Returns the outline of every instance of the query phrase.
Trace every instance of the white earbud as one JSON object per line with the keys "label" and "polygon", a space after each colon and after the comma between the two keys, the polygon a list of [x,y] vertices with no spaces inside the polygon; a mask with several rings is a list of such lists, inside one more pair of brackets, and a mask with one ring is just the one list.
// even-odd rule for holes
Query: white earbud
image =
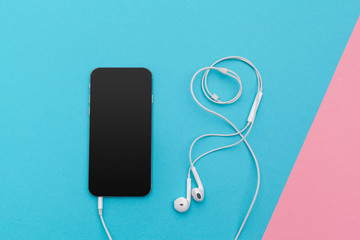
{"label": "white earbud", "polygon": [[[259,105],[262,98],[262,79],[260,73],[252,63],[245,58],[237,56],[230,56],[218,60],[208,67],[205,67],[198,70],[193,76],[190,83],[190,88],[191,94],[195,102],[204,110],[219,117],[229,124],[234,129],[235,133],[220,134],[216,133],[212,134],[204,134],[196,138],[192,143],[190,147],[189,154],[190,167],[188,173],[188,179],[192,172],[196,181],[198,186],[191,191],[192,197],[199,202],[204,200],[204,189],[199,176],[194,166],[202,158],[211,153],[224,149],[233,147],[243,142],[250,152],[253,158],[256,169],[257,177],[257,182],[254,196],[241,225],[236,235],[235,240],[237,240],[245,224],[257,198],[260,184],[260,171],[258,161],[246,138],[249,134],[253,126]],[[210,101],[216,104],[223,105],[235,103],[241,95],[242,91],[242,83],[240,77],[235,72],[230,69],[216,66],[217,64],[227,60],[237,60],[245,63],[255,71],[257,80],[257,93],[253,103],[245,126],[240,130],[228,119],[224,116],[204,106],[197,98],[194,93],[194,81],[198,74],[204,72],[201,82],[201,89],[205,97]],[[239,86],[237,93],[231,100],[223,100],[215,93],[209,90],[207,82],[209,73],[211,71],[217,71],[235,80]],[[238,136],[241,138],[236,142],[210,150],[202,154],[193,160],[192,157],[192,150],[196,142],[206,137],[232,137],[234,136]],[[180,198],[175,201],[175,209],[182,212],[186,211],[189,207],[190,203],[190,198]],[[184,210],[178,206],[180,203],[187,204],[185,210]]]}
{"label": "white earbud", "polygon": [[197,188],[193,188],[192,191],[192,197],[193,197],[195,201],[199,202],[203,201],[204,197],[204,189],[201,181],[197,171],[195,167],[193,166],[192,165],[191,169],[195,179],[198,186]]}
{"label": "white earbud", "polygon": [[186,198],[182,197],[177,198],[174,202],[174,208],[179,212],[185,212],[189,209],[191,201],[191,179],[189,176],[187,179],[187,193]]}

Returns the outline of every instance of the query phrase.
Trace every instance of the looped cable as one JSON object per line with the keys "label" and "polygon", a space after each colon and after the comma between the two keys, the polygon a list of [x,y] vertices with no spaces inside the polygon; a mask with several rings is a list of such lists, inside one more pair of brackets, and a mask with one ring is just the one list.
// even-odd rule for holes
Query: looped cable
{"label": "looped cable", "polygon": [[[207,81],[208,77],[207,79],[208,74],[205,73],[202,78],[202,90],[206,98],[211,101],[217,104],[230,104],[235,102],[238,100],[242,93],[242,84],[240,78],[236,73],[231,70],[228,69],[227,72],[228,73],[227,75],[234,79],[238,82],[239,86],[239,89],[236,95],[230,100],[224,102],[224,101],[219,100],[219,98],[214,92],[212,95],[208,88]],[[207,69],[206,72],[209,72],[210,70],[211,69]]]}
{"label": "looped cable", "polygon": [[[188,177],[190,177],[191,169],[195,163],[205,156],[213,152],[232,147],[237,145],[242,142],[244,142],[253,157],[257,175],[257,184],[254,196],[250,206],[236,235],[235,240],[237,240],[246,222],[256,200],[259,191],[260,183],[260,171],[257,159],[246,138],[250,132],[253,126],[257,108],[259,105],[262,94],[262,79],[260,73],[250,61],[242,57],[236,56],[230,56],[218,60],[210,66],[199,69],[193,76],[190,85],[190,90],[193,98],[198,105],[206,111],[211,113],[225,120],[235,131],[235,133],[223,134],[205,134],[200,136],[194,140],[190,147],[189,154],[190,167],[188,173]],[[217,104],[231,104],[237,101],[241,95],[242,91],[242,84],[239,76],[234,71],[224,68],[215,67],[215,65],[223,61],[232,59],[244,62],[254,69],[257,79],[258,85],[258,89],[255,100],[252,107],[247,123],[242,130],[239,130],[232,122],[222,115],[202,105],[196,97],[193,91],[193,83],[196,77],[200,72],[205,71],[201,83],[203,93],[208,100]],[[239,89],[237,94],[230,101],[221,101],[217,95],[209,91],[207,84],[207,78],[210,70],[217,70],[222,73],[235,79],[239,84]],[[238,142],[213,149],[201,155],[192,162],[192,150],[195,143],[201,139],[207,137],[226,137],[235,136],[237,135],[241,138]],[[243,134],[246,130],[248,131],[244,134]]]}

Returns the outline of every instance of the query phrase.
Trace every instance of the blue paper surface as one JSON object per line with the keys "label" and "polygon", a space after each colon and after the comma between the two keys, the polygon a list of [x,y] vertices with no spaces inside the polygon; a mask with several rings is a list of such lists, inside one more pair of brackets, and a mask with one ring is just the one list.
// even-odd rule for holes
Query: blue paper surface
{"label": "blue paper surface", "polygon": [[[89,192],[87,186],[89,125],[88,102],[90,72],[97,67],[146,67],[152,71],[154,99],[153,110],[153,173],[152,192],[144,198],[104,198],[104,216],[110,231],[115,239],[233,239],[244,217],[252,198],[256,183],[254,163],[244,145],[213,154],[201,160],[197,167],[205,188],[205,200],[201,203],[192,202],[190,210],[183,215],[173,210],[173,202],[177,197],[184,196],[190,143],[198,136],[207,133],[228,133],[233,130],[222,120],[200,109],[191,98],[189,86],[192,75],[198,70],[225,56],[238,55],[250,59],[259,70],[263,79],[263,97],[253,129],[248,138],[259,161],[262,180],[259,196],[240,239],[261,239],[339,60],[359,14],[360,2],[356,0],[348,1],[209,1],[30,1],[1,1],[0,6],[0,67],[1,71],[0,90],[0,190],[1,202],[0,239],[107,239],[97,213],[97,200]],[[232,62],[223,65],[235,70],[243,81],[243,94],[238,102],[230,106],[220,107],[209,103],[200,96],[199,87],[195,92],[204,103],[227,116],[240,128],[244,125],[256,92],[255,74],[244,64]],[[228,81],[218,74],[210,74],[209,87],[225,100],[236,94],[236,84]],[[236,140],[216,138],[202,141],[194,149],[195,155]]]}

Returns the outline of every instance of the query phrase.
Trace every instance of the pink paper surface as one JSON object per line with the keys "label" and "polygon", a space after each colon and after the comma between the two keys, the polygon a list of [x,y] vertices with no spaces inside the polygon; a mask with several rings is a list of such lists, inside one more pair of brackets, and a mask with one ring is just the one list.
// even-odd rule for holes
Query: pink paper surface
{"label": "pink paper surface", "polygon": [[265,240],[272,240],[325,239],[329,240],[333,239],[360,240],[360,18],[355,27],[320,107],[282,194],[272,217],[263,238]]}

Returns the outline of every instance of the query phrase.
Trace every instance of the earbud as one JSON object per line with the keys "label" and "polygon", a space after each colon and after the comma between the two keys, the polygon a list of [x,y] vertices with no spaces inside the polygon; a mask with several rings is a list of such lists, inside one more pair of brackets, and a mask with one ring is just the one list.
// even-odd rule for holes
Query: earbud
{"label": "earbud", "polygon": [[174,203],[174,208],[179,212],[185,212],[189,209],[190,203],[188,200],[183,197],[180,197],[176,199]]}
{"label": "earbud", "polygon": [[193,188],[192,191],[192,197],[193,197],[195,201],[199,202],[203,201],[204,192],[203,189],[197,188]]}
{"label": "earbud", "polygon": [[195,201],[199,202],[203,201],[204,197],[204,189],[198,173],[195,167],[193,166],[192,165],[191,169],[194,177],[198,186],[197,188],[193,188],[192,191],[192,197],[193,197]]}
{"label": "earbud", "polygon": [[177,198],[174,202],[174,208],[179,212],[185,212],[189,209],[191,201],[191,179],[189,176],[187,179],[187,193],[186,198],[182,197]]}
{"label": "earbud", "polygon": [[[188,173],[187,186],[187,195],[186,199],[183,197],[178,198],[174,203],[175,209],[180,212],[185,212],[190,208],[191,194],[195,201],[200,202],[204,200],[204,189],[198,173],[194,166],[200,159],[209,154],[224,149],[229,148],[244,142],[253,157],[256,168],[257,176],[257,183],[255,193],[253,199],[245,217],[236,235],[235,240],[239,238],[241,232],[255,203],[259,191],[260,181],[260,171],[257,159],[254,153],[246,139],[252,128],[257,112],[262,96],[262,81],[260,73],[252,63],[245,58],[237,56],[230,56],[218,60],[208,67],[204,67],[198,70],[193,76],[190,83],[190,92],[195,102],[204,110],[221,118],[229,124],[236,132],[229,134],[204,134],[196,138],[192,143],[190,147],[189,154],[190,168]],[[251,108],[246,125],[241,131],[228,119],[224,116],[204,106],[197,98],[194,93],[194,82],[197,76],[202,72],[204,72],[201,82],[201,88],[204,95],[208,100],[216,104],[222,105],[235,103],[241,95],[242,91],[242,83],[240,78],[235,72],[230,69],[220,67],[216,67],[217,64],[223,61],[231,59],[241,61],[253,68],[256,74],[258,88],[257,89],[257,93]],[[208,75],[210,71],[218,71],[218,72],[236,80],[239,85],[237,94],[231,100],[224,101],[216,94],[212,91],[209,90],[207,82],[208,80]],[[199,156],[194,161],[192,158],[192,150],[195,143],[199,140],[206,137],[211,137],[209,136],[225,137],[238,136],[242,139],[233,144],[227,145],[213,149]],[[191,171],[198,186],[191,190],[191,181],[190,179]]]}

